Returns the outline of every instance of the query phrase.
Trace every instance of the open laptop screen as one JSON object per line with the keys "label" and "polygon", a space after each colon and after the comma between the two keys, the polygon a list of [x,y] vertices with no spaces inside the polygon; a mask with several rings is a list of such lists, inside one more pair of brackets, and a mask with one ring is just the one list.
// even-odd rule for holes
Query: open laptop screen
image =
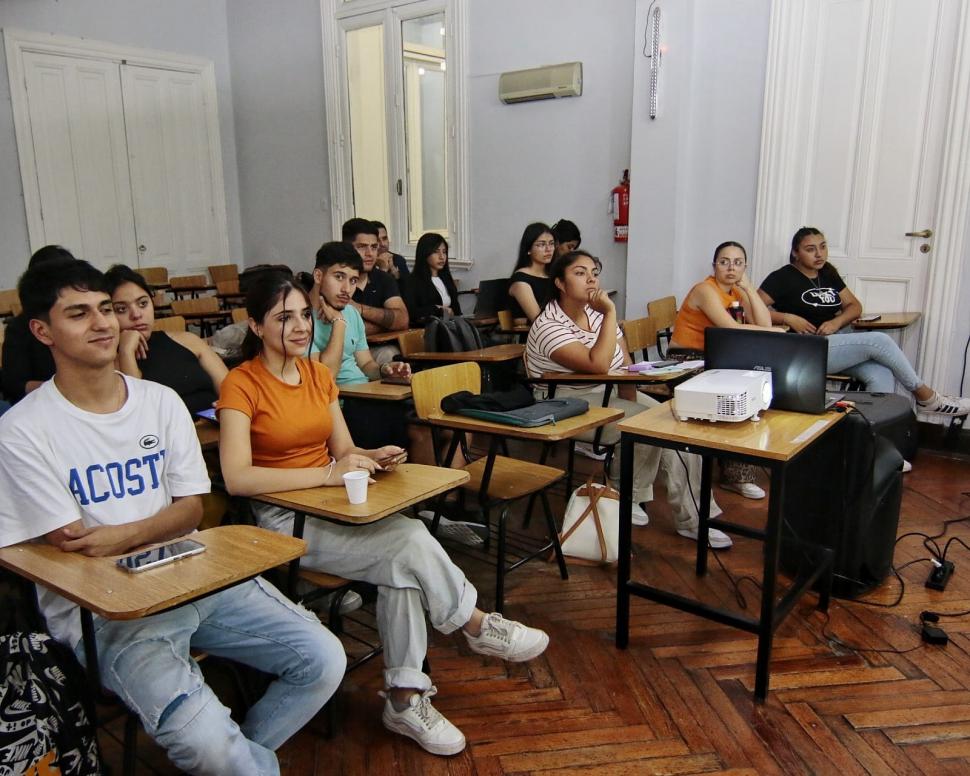
{"label": "open laptop screen", "polygon": [[808,413],[820,413],[825,410],[826,396],[825,392],[828,348],[826,338],[821,336],[740,329],[711,327],[705,330],[705,368],[750,369],[771,372],[773,397],[771,408]]}
{"label": "open laptop screen", "polygon": [[491,316],[502,310],[509,309],[510,304],[508,294],[509,278],[485,280],[479,282],[478,292],[474,312],[475,316]]}

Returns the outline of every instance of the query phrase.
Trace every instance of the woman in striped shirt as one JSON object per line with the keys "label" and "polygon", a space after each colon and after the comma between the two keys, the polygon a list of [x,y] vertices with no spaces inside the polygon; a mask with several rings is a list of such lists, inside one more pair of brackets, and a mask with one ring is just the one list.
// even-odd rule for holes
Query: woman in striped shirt
{"label": "woman in striped shirt", "polygon": [[[607,372],[632,362],[618,326],[615,307],[608,294],[599,287],[600,261],[585,251],[576,250],[556,259],[550,272],[557,294],[535,320],[528,336],[526,358],[530,377],[539,377],[544,371],[563,371],[594,374]],[[699,493],[701,460],[695,455],[686,455],[648,445],[636,445],[634,456],[634,525],[646,525],[648,518],[642,504],[653,499],[653,484],[658,475],[663,476],[678,535],[697,540],[698,516],[694,496]],[[653,399],[637,391],[635,385],[618,385],[617,396],[610,399],[610,406],[624,410],[624,417],[631,417],[657,404]],[[572,388],[560,387],[560,393],[588,399],[593,404],[600,403],[603,385]],[[712,528],[707,536],[711,546],[716,549],[731,547],[731,539],[724,533]],[[602,443],[615,444],[620,437],[614,423],[602,431]],[[712,498],[710,515],[715,516],[721,512]],[[611,484],[617,486],[616,478],[610,476]],[[593,439],[591,431],[585,439]]]}

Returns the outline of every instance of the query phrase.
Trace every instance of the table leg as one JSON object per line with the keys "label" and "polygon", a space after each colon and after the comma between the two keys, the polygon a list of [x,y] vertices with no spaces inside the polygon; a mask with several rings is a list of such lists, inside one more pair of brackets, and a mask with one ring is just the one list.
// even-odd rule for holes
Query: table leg
{"label": "table leg", "polygon": [[[297,596],[296,589],[300,564],[300,558],[296,558],[289,563],[287,586],[288,595],[292,600],[296,600]],[[293,536],[297,538],[303,538],[305,526],[306,514],[302,512],[295,512],[294,517]]]}
{"label": "table leg", "polygon": [[617,575],[617,603],[615,644],[619,648],[627,648],[629,639],[629,623],[630,591],[628,586],[631,571],[632,531],[632,513],[633,463],[634,443],[632,438],[625,433],[621,437],[620,511],[619,520],[619,539]]}
{"label": "table leg", "polygon": [[710,505],[712,481],[713,458],[709,455],[702,455],[702,473],[698,509],[699,520],[698,527],[696,574],[700,576],[706,575],[707,565],[708,541],[708,525],[710,517]]}
{"label": "table leg", "polygon": [[775,601],[777,578],[777,570],[784,496],[784,467],[772,464],[771,470],[768,518],[765,534],[764,561],[762,584],[761,614],[759,624],[755,687],[755,702],[764,702],[768,692],[770,658],[773,640]]}
{"label": "table leg", "polygon": [[96,697],[98,697],[101,687],[100,671],[99,667],[96,642],[93,624],[93,616],[90,610],[80,606],[82,637],[84,646],[86,670],[89,682]]}

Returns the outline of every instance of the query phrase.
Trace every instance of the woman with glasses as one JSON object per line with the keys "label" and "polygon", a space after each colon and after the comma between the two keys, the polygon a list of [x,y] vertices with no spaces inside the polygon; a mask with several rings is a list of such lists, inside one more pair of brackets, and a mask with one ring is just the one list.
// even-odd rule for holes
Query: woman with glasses
{"label": "woman with glasses", "polygon": [[796,333],[825,336],[828,343],[828,369],[830,373],[846,373],[862,381],[868,391],[893,393],[897,380],[915,397],[920,412],[955,417],[970,414],[970,399],[939,394],[923,382],[895,342],[883,332],[844,330],[862,314],[862,305],[829,262],[825,234],[813,227],[801,227],[792,237],[789,264],[769,274],[760,287],[759,294],[764,303],[771,307],[770,315],[773,322],[786,325]]}
{"label": "woman with glasses", "polygon": [[[717,246],[712,262],[713,274],[694,286],[684,300],[676,318],[671,339],[671,347],[704,353],[704,330],[710,326],[761,329],[771,328],[770,313],[746,275],[746,251],[740,243],[728,241]],[[760,499],[765,497],[765,491],[755,483],[756,471],[752,465],[724,459],[721,463],[721,486],[747,498]]]}
{"label": "woman with glasses", "polygon": [[[704,352],[704,330],[710,326],[771,329],[771,317],[769,311],[746,274],[746,252],[741,244],[733,241],[727,241],[717,246],[712,263],[713,274],[694,286],[685,298],[676,318],[671,339],[671,347]],[[733,310],[740,310],[743,314],[743,320],[736,320]]]}
{"label": "woman with glasses", "polygon": [[554,295],[554,288],[548,273],[548,269],[555,255],[556,240],[549,226],[536,222],[528,225],[524,230],[520,243],[517,261],[509,285],[510,307],[514,318],[526,318],[531,324]]}
{"label": "woman with glasses", "polygon": [[[557,294],[536,319],[530,330],[526,347],[526,365],[530,377],[537,378],[547,371],[600,374],[632,363],[618,323],[616,309],[608,294],[599,287],[600,261],[585,251],[577,250],[558,258],[553,265],[551,275]],[[694,540],[698,539],[699,523],[695,499],[700,493],[700,457],[647,445],[634,445],[632,524],[642,526],[649,522],[643,503],[653,500],[653,484],[658,477],[662,478],[678,535]],[[658,404],[630,384],[620,384],[609,405],[624,412],[625,417],[632,417]],[[560,386],[556,395],[586,399],[593,406],[601,405],[604,385],[584,385],[575,387]],[[730,547],[733,541],[723,532],[709,527],[708,538],[711,547],[718,549]],[[620,437],[614,422],[603,428],[601,442],[614,445]],[[710,508],[712,517],[722,512],[712,498]],[[592,431],[579,438],[589,442],[595,437]],[[618,488],[617,478],[610,475],[611,485]]]}

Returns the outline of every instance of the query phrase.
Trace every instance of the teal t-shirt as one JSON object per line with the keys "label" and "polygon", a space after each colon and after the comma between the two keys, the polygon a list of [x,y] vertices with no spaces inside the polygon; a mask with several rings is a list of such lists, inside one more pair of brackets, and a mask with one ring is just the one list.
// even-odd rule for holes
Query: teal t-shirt
{"label": "teal t-shirt", "polygon": [[[357,352],[369,350],[363,320],[358,310],[349,304],[341,313],[346,321],[343,353],[339,373],[334,377],[337,385],[344,385],[364,383],[370,381],[358,366],[355,356]],[[315,321],[313,342],[310,347],[310,353],[321,352],[326,349],[332,335],[333,325],[322,322],[319,319]]]}

